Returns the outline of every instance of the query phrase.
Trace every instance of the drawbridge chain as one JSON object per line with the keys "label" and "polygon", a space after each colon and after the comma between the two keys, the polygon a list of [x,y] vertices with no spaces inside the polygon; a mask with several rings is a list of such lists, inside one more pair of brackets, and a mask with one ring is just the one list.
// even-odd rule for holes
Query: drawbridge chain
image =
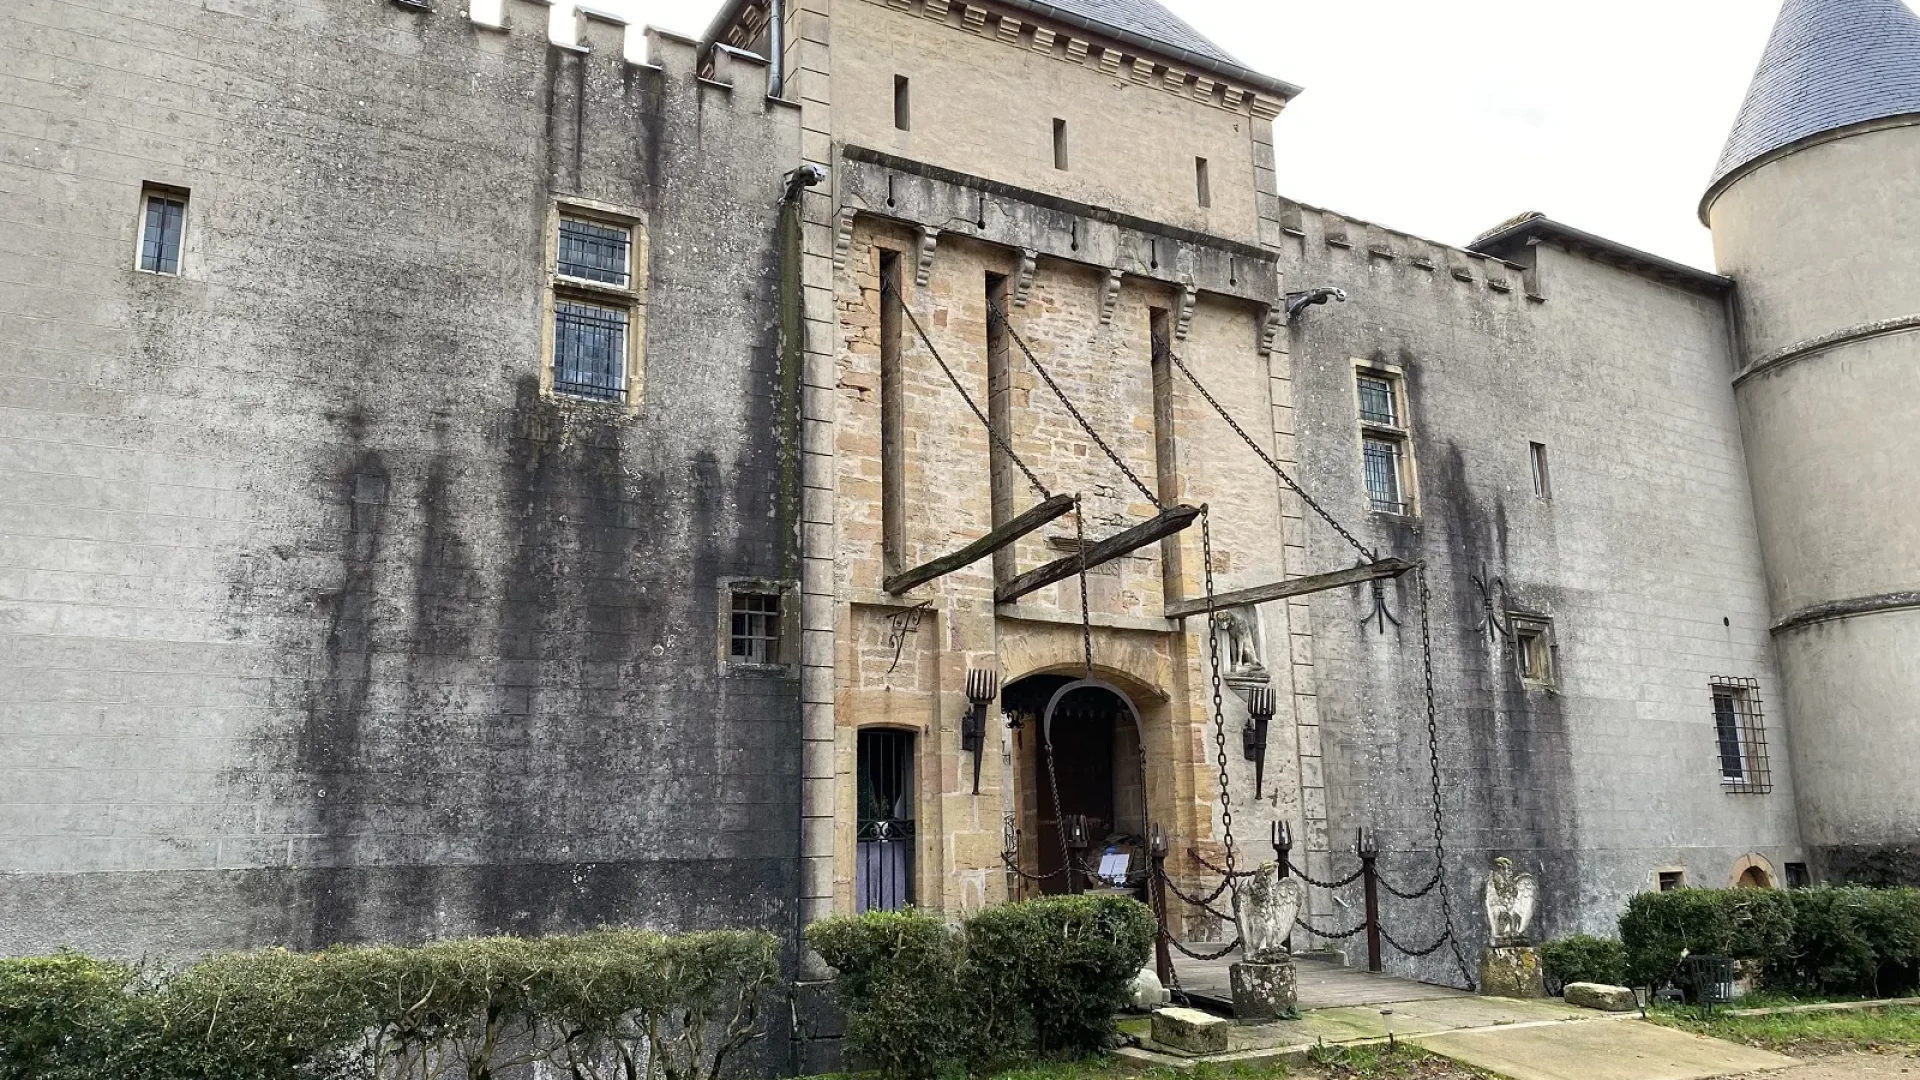
{"label": "drawbridge chain", "polygon": [[1003,328],[1072,417],[1106,456],[1156,510],[1164,510],[1159,498],[1117,454],[1079,410],[1013,327],[1010,321],[997,305],[988,303],[989,319]]}

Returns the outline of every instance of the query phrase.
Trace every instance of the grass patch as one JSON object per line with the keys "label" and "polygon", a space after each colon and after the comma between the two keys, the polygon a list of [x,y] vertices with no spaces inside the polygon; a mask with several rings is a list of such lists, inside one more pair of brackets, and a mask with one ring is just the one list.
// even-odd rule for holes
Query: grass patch
{"label": "grass patch", "polygon": [[1717,1014],[1707,1019],[1691,1009],[1656,1009],[1649,1018],[1662,1025],[1797,1056],[1809,1056],[1853,1051],[1876,1052],[1899,1051],[1920,1053],[1920,1010],[1906,1007],[1889,1007],[1877,1009],[1772,1015],[1755,1017],[1731,1017]]}

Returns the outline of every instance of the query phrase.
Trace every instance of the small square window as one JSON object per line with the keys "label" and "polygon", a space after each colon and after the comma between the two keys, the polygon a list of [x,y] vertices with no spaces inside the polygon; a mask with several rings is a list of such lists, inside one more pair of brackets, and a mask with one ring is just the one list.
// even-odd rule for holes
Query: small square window
{"label": "small square window", "polygon": [[735,663],[758,665],[773,665],[781,662],[781,595],[776,592],[734,590],[731,594],[731,615],[729,657]]}
{"label": "small square window", "polygon": [[1555,681],[1555,653],[1550,620],[1533,617],[1510,616],[1516,667],[1524,682],[1545,687],[1551,687]]}
{"label": "small square window", "polygon": [[1717,755],[1722,786],[1729,793],[1765,794],[1771,791],[1770,764],[1756,680],[1730,677],[1720,677],[1713,680],[1711,691]]}
{"label": "small square window", "polygon": [[1685,887],[1685,872],[1680,870],[1660,871],[1657,875],[1657,881],[1659,892],[1671,892]]}
{"label": "small square window", "polygon": [[1405,493],[1401,445],[1398,440],[1369,437],[1363,440],[1365,479],[1370,508],[1377,513],[1406,514],[1408,509]]}
{"label": "small square window", "polygon": [[177,275],[179,271],[188,195],[182,191],[157,191],[150,189],[144,193],[139,259],[139,268],[144,271],[167,275]]}
{"label": "small square window", "polygon": [[555,306],[553,389],[559,393],[596,400],[615,401],[622,399],[625,390],[628,356],[627,340],[629,312],[625,309],[558,297]]}
{"label": "small square window", "polygon": [[1802,862],[1789,862],[1784,864],[1786,884],[1789,889],[1811,888],[1812,881],[1808,865]]}
{"label": "small square window", "polygon": [[557,271],[561,276],[626,288],[631,280],[630,264],[632,237],[631,228],[564,216],[560,221]]}

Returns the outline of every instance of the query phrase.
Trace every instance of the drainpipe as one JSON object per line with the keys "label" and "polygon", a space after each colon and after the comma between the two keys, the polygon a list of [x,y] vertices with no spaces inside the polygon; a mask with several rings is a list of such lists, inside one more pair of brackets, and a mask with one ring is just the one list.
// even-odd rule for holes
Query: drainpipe
{"label": "drainpipe", "polygon": [[785,46],[785,0],[768,0],[770,42],[769,47],[770,54],[769,97],[784,98]]}

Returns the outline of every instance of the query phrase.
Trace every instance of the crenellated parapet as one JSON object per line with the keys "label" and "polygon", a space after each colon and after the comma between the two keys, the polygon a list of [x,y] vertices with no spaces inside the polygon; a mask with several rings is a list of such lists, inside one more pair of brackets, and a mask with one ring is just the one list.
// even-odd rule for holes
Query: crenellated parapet
{"label": "crenellated parapet", "polygon": [[1314,206],[1280,198],[1280,230],[1306,263],[1344,262],[1364,271],[1395,273],[1449,283],[1464,294],[1489,297],[1505,296],[1543,303],[1547,298],[1546,287],[1530,249],[1521,255],[1525,262],[1508,260],[1471,249],[1449,245]]}
{"label": "crenellated parapet", "polygon": [[651,26],[640,28],[636,41],[635,28],[624,16],[585,4],[574,10],[571,40],[559,40],[552,33],[554,5],[548,0],[499,0],[493,19],[483,10],[468,10],[462,15],[450,15],[421,0],[388,0],[391,6],[424,19],[462,19],[478,34],[506,37],[511,42],[535,41],[559,52],[599,61],[616,60],[628,72],[654,72],[660,77],[692,82],[727,95],[740,107],[766,112],[789,112],[794,106],[771,95],[771,66],[765,56],[720,43],[703,55],[699,40]]}

